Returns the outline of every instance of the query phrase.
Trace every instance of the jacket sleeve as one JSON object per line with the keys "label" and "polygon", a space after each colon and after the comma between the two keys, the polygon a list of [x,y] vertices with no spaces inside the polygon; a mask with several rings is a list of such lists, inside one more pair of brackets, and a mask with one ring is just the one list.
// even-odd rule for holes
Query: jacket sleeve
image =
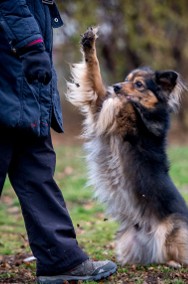
{"label": "jacket sleeve", "polygon": [[31,13],[26,3],[26,0],[0,0],[0,26],[4,31],[10,45],[14,52],[16,52],[26,46],[36,42],[43,42],[42,36],[37,22]]}

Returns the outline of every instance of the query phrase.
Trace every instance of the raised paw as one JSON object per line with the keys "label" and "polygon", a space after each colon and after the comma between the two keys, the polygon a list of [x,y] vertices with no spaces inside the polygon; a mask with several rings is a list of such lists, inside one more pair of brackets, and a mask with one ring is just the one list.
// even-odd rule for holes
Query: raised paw
{"label": "raised paw", "polygon": [[98,36],[97,37],[98,28],[96,27],[91,27],[89,28],[88,28],[86,32],[82,35],[81,44],[83,48],[83,51],[86,52],[93,49],[95,45],[95,42]]}

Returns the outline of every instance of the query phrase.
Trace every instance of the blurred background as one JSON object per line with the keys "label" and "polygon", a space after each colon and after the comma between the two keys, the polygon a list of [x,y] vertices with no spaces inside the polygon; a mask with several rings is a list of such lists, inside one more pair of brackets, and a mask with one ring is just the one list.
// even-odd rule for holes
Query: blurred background
{"label": "blurred background", "polygon": [[[186,0],[146,0],[142,1],[134,0],[81,0],[67,1],[57,0],[64,23],[63,27],[54,31],[54,60],[58,74],[59,82],[59,87],[63,108],[65,133],[63,136],[53,133],[55,143],[81,143],[77,137],[81,131],[81,124],[82,118],[78,111],[67,102],[64,95],[66,91],[66,80],[70,79],[69,63],[79,62],[82,57],[80,51],[80,35],[84,33],[89,26],[100,26],[99,38],[97,44],[98,55],[101,66],[101,71],[106,85],[111,85],[116,82],[122,81],[131,70],[140,66],[150,66],[155,69],[173,69],[180,73],[185,81],[188,82],[188,4]],[[169,142],[173,144],[188,144],[188,94],[184,93],[180,110],[178,114],[173,115],[171,130],[169,134]]]}

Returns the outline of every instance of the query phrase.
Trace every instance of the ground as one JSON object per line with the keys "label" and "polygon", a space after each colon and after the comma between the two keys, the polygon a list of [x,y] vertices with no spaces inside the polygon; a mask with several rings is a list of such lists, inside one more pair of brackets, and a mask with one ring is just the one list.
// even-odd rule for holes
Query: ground
{"label": "ground", "polygon": [[[130,266],[127,266],[124,268],[119,267],[118,271],[115,275],[108,278],[108,280],[100,281],[100,283],[122,284],[169,284],[184,284],[188,283],[188,270],[183,268],[179,270],[171,269],[166,266],[139,266],[134,265]],[[35,279],[34,272],[33,272],[35,264],[31,262],[24,264],[24,260],[28,255],[24,253],[20,253],[13,256],[7,256],[1,257],[0,263],[0,273],[3,279],[0,278],[0,283],[7,283],[22,284],[20,283],[35,284]],[[5,273],[7,276],[6,278]]]}

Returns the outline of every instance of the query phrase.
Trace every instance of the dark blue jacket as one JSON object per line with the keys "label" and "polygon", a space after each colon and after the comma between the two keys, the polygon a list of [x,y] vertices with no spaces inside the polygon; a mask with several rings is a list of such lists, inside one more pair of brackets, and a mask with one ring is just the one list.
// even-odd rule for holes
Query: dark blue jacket
{"label": "dark blue jacket", "polygon": [[62,119],[62,114],[59,94],[57,88],[57,78],[53,66],[53,77],[51,82],[46,86],[40,83],[28,84],[22,72],[22,63],[18,55],[19,49],[23,48],[33,41],[43,38],[46,50],[51,58],[52,52],[52,27],[58,27],[63,24],[55,4],[49,5],[42,3],[42,0],[0,0],[0,129],[5,128],[14,128],[23,129],[31,133],[34,133],[39,136],[48,136],[51,127],[58,132],[63,132]]}

